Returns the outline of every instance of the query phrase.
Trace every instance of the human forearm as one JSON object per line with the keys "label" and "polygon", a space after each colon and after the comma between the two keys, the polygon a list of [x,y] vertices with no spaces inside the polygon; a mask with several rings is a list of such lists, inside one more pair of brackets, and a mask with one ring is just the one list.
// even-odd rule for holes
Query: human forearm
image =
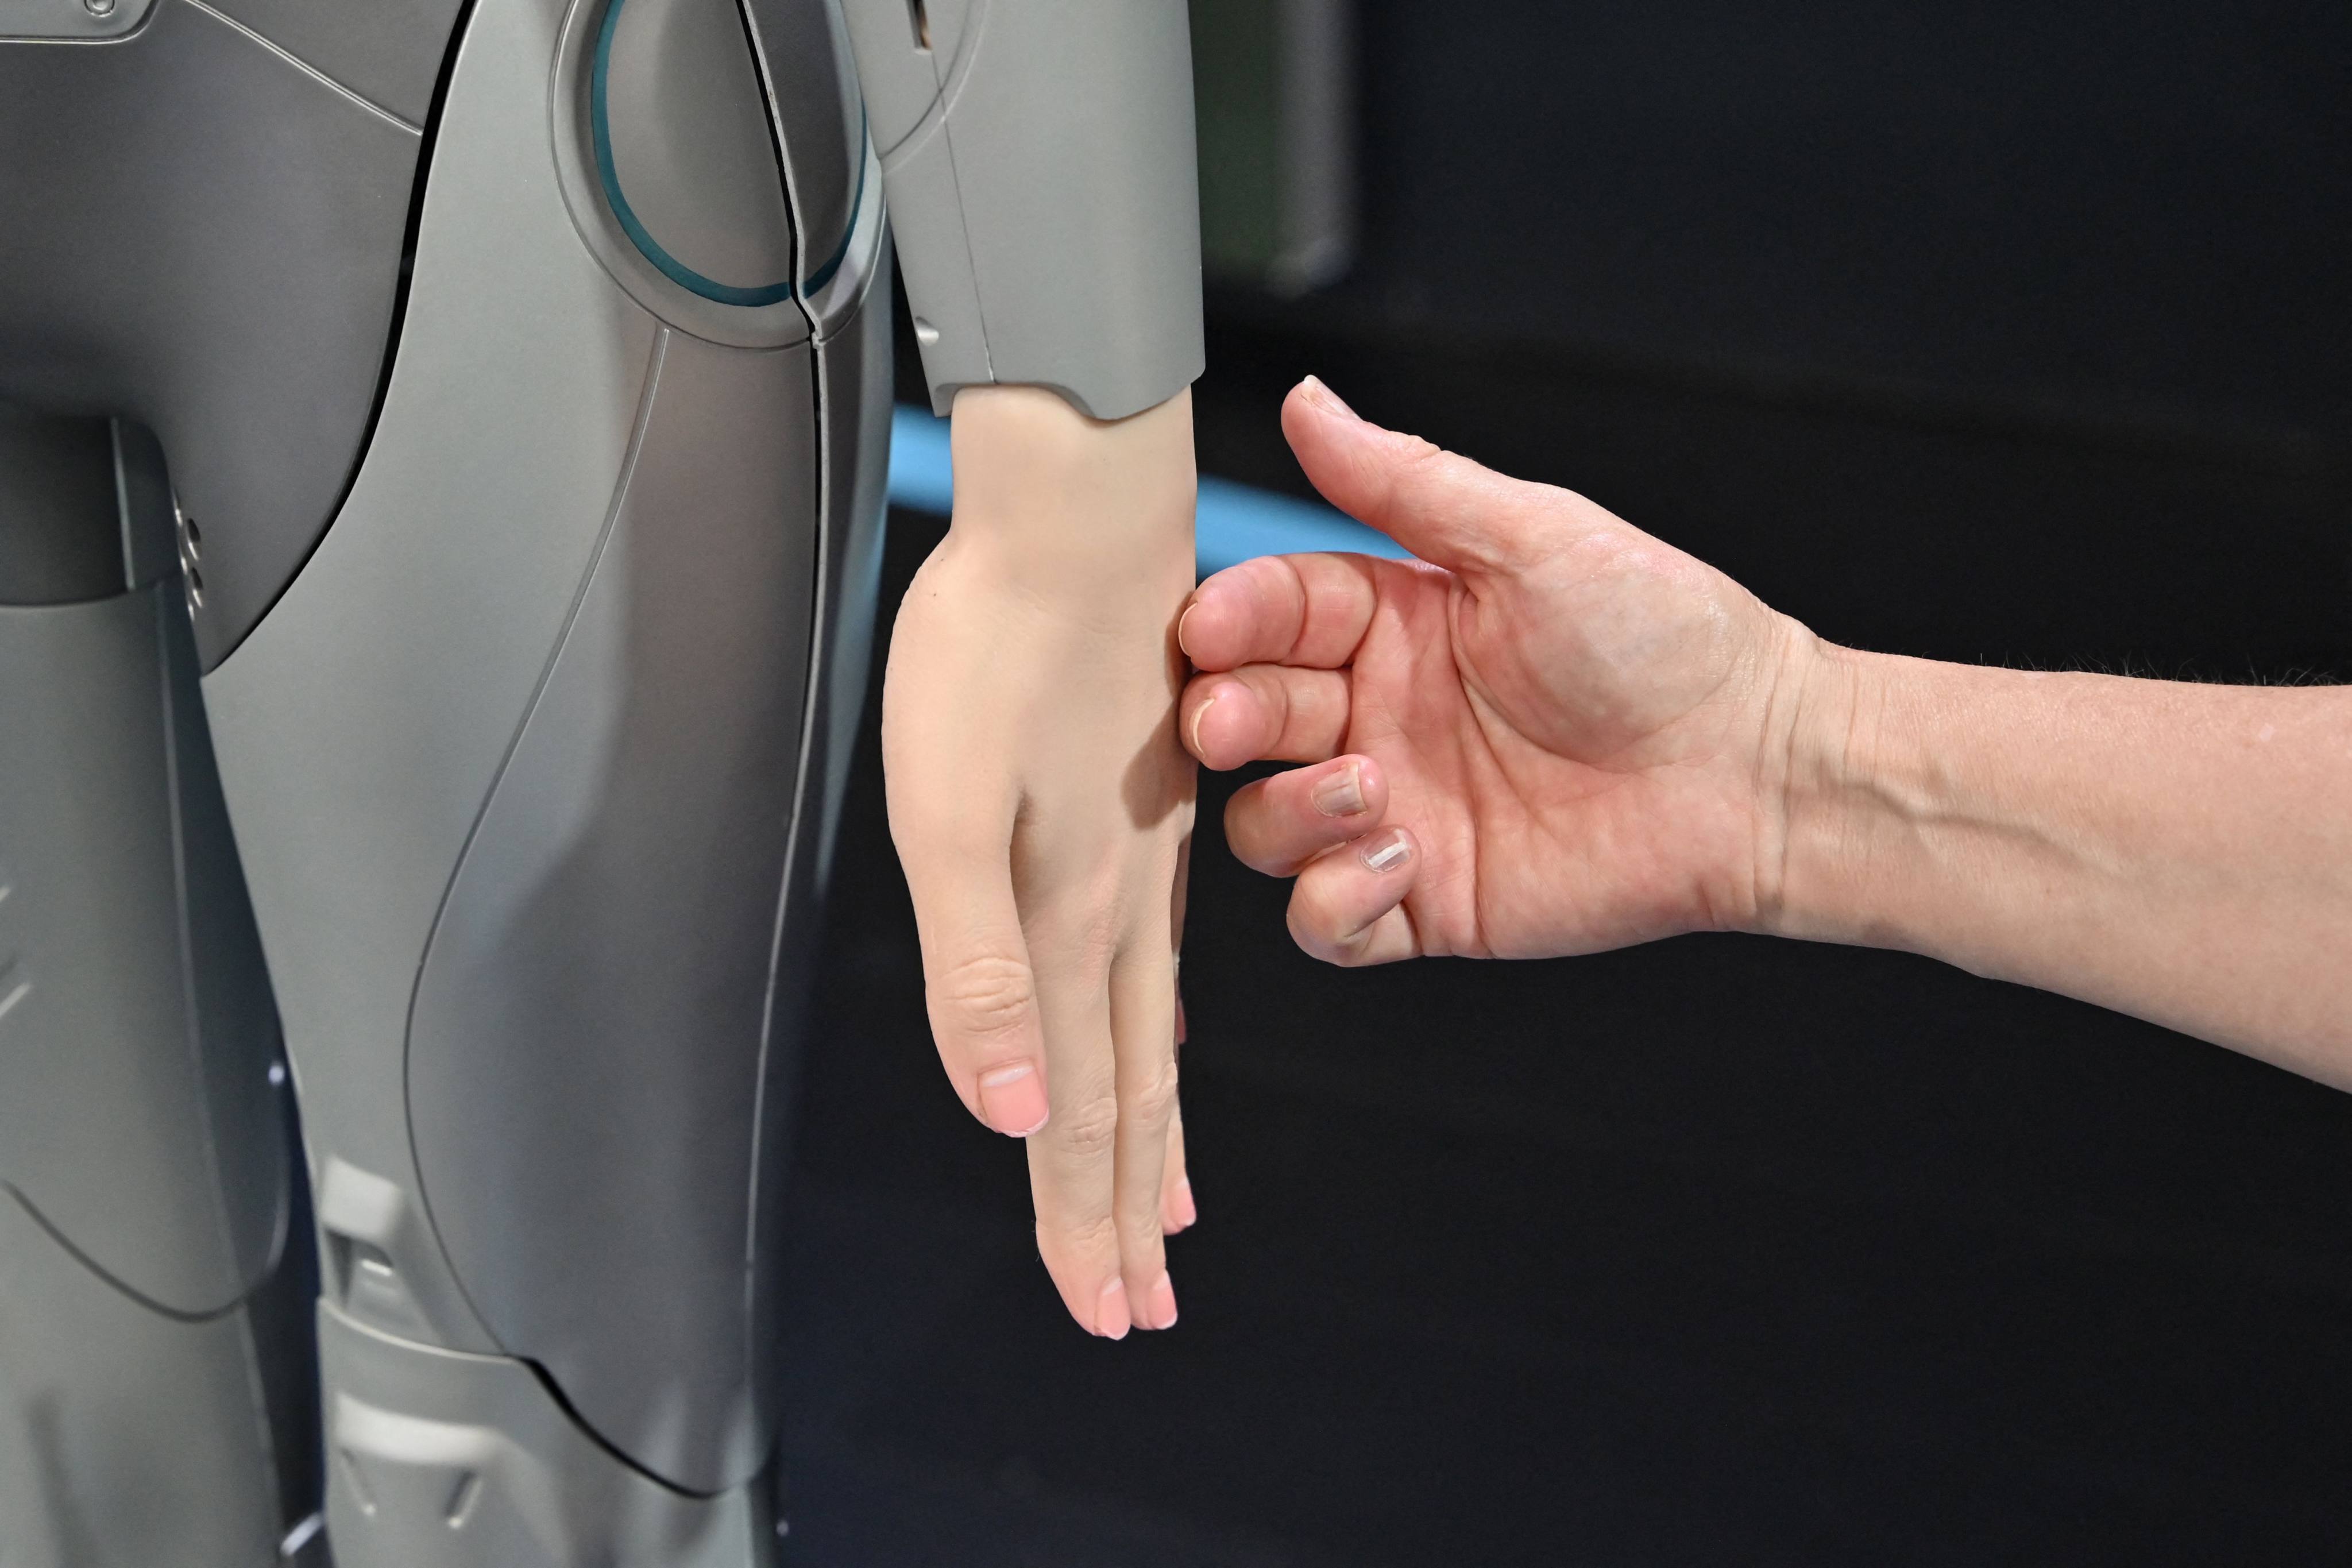
{"label": "human forearm", "polygon": [[1784,934],[1901,948],[2132,1013],[2352,1089],[2352,689],[2257,689],[1980,668],[1825,648],[1808,674],[1789,754],[1783,848],[1762,923]]}
{"label": "human forearm", "polygon": [[[1513,480],[1358,416],[1317,383],[1286,401],[1285,433],[1326,498],[1407,546],[1419,565],[1308,555],[1234,567],[1202,584],[1183,627],[1197,673],[1184,694],[1183,734],[1210,767],[1275,758],[1315,765],[1234,795],[1227,840],[1259,869],[1297,877],[1289,920],[1300,945],[1336,963],[1377,963],[1429,953],[1535,956],[1589,952],[1693,929],[1735,929],[1904,949],[2134,1013],[2352,1089],[2352,688],[2265,690],[1979,668],[1855,653],[1827,645],[1713,570],[1571,492]],[[1324,786],[1368,771],[1349,811],[1326,808]],[[1360,838],[1355,855],[1319,850]]]}

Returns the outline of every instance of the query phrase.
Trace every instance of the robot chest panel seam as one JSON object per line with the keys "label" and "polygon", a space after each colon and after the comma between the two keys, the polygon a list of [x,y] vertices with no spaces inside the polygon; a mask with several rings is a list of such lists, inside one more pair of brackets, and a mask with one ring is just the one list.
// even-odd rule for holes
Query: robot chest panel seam
{"label": "robot chest panel seam", "polygon": [[368,98],[295,54],[261,33],[201,0],[181,0],[184,4],[242,36],[358,106],[391,124],[415,136],[423,136],[423,128]]}

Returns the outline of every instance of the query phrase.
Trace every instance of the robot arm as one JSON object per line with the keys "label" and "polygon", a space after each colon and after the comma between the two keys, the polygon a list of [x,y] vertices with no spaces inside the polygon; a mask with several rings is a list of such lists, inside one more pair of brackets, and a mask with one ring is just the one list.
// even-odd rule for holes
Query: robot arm
{"label": "robot arm", "polygon": [[959,388],[992,383],[1048,386],[1092,418],[1120,419],[1160,404],[1190,384],[1203,367],[1198,203],[1187,8],[1181,0],[843,0],[935,412],[946,415]]}
{"label": "robot arm", "polygon": [[[1160,1215],[1182,1210],[1183,1158],[1173,1123],[1175,889],[1192,814],[1193,773],[1170,727],[1172,629],[1193,581],[1195,480],[1189,385],[1204,362],[1188,8],[1182,0],[840,0],[884,179],[934,412],[955,412],[955,548],[935,552],[896,620],[883,700],[889,816],[920,931],[932,1029],[958,1098],[990,1129],[1026,1141],[1040,1253],[1076,1322],[1108,1338],[1175,1321]],[[1087,1087],[1116,1083],[1119,1104],[1111,1128]],[[1003,976],[1009,1013],[968,982]],[[1065,874],[1013,880],[1013,865],[1053,866]],[[1117,953],[1097,952],[1093,932],[1123,932]]]}

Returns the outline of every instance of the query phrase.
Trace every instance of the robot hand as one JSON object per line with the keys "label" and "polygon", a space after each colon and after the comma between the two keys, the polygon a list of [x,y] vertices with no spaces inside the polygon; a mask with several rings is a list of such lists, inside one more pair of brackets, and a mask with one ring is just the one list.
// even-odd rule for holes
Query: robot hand
{"label": "robot hand", "polygon": [[1013,386],[967,388],[956,395],[953,433],[957,490],[951,530],[917,574],[898,616],[885,686],[884,742],[891,827],[914,895],[932,1026],[946,1070],[964,1105],[994,1131],[1027,1139],[1040,1250],[1071,1314],[1089,1331],[1117,1339],[1131,1327],[1167,1328],[1177,1317],[1161,1238],[1192,1218],[1176,1116],[1175,963],[1184,859],[1194,815],[1194,771],[1174,731],[1174,703],[1186,672],[1173,627],[1192,585],[1194,479],[1189,391],[1123,421],[1091,421],[1050,391]]}

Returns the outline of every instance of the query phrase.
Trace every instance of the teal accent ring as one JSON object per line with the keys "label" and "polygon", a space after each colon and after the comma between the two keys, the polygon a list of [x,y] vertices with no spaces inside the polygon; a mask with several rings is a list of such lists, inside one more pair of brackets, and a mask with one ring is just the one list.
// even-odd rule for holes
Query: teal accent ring
{"label": "teal accent ring", "polygon": [[856,155],[857,179],[840,242],[832,255],[808,279],[805,291],[809,294],[819,292],[830,282],[846,258],[861,212],[866,176],[866,163],[870,142],[870,129],[861,102],[860,146]]}
{"label": "teal accent ring", "polygon": [[[671,280],[697,295],[727,305],[759,308],[789,300],[795,293],[790,280],[754,289],[720,283],[688,267],[662,247],[635,213],[621,190],[613,153],[607,115],[607,78],[614,27],[625,0],[611,0],[600,28],[592,73],[591,116],[593,152],[604,195],[625,234],[648,261]],[[860,195],[862,199],[863,162],[861,158]]]}

